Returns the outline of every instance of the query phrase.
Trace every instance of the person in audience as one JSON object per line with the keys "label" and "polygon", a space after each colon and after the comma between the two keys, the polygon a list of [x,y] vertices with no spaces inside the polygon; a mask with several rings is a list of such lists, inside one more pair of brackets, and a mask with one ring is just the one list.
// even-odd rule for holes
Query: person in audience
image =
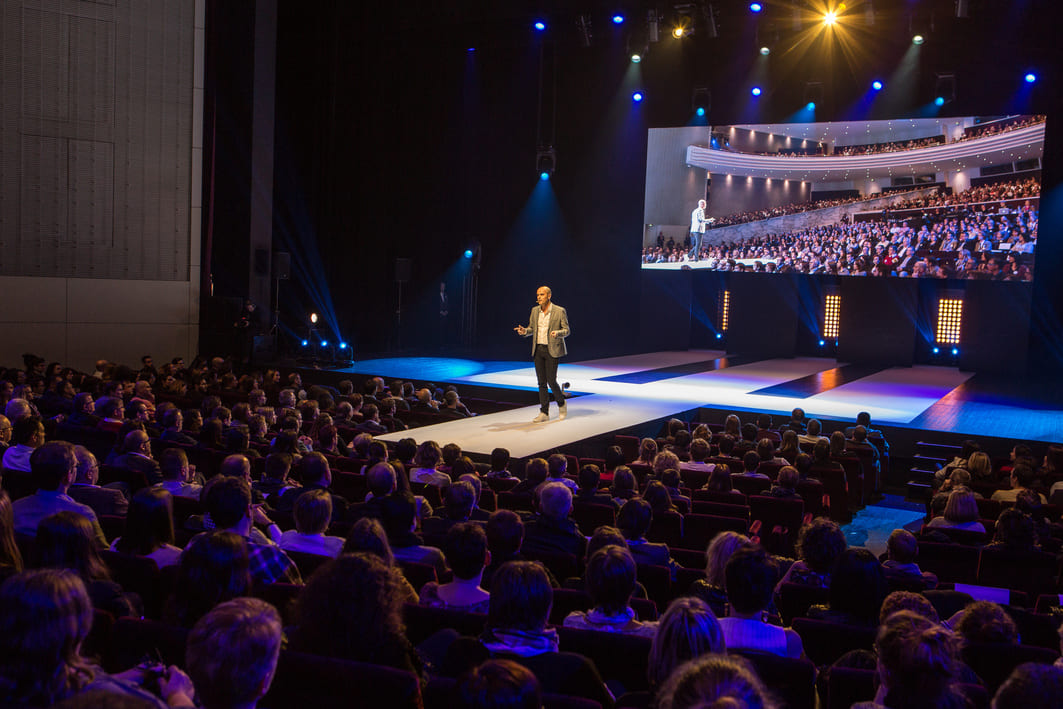
{"label": "person in audience", "polygon": [[294,608],[295,622],[289,636],[292,650],[391,667],[420,674],[422,665],[417,653],[406,638],[402,614],[403,595],[391,569],[377,556],[367,553],[345,554],[322,565],[312,574],[307,585],[300,594]]}
{"label": "person in audience", "polygon": [[796,658],[804,654],[801,639],[793,630],[767,624],[763,618],[763,613],[771,603],[777,572],[774,562],[761,547],[744,547],[735,551],[725,566],[725,585],[730,608],[728,617],[719,619],[727,648],[758,650],[781,656]]}
{"label": "person in audience", "polygon": [[829,589],[829,606],[815,605],[808,610],[808,617],[835,623],[873,627],[878,625],[881,605],[888,591],[884,572],[880,562],[869,550],[862,548],[849,548],[839,555],[832,568]]}
{"label": "person in audience", "polygon": [[31,415],[17,420],[13,419],[12,438],[13,444],[4,451],[2,459],[2,466],[5,470],[12,471],[31,472],[30,457],[35,450],[45,444],[45,429],[40,417]]}
{"label": "person in audience", "polygon": [[161,568],[178,564],[182,551],[179,547],[175,546],[174,525],[172,509],[172,497],[166,490],[159,488],[145,488],[135,494],[130,504],[123,534],[114,540],[111,547],[114,551],[126,554],[150,558]]}
{"label": "person in audience", "polygon": [[286,552],[292,551],[323,556],[336,557],[340,553],[345,541],[342,537],[326,535],[333,513],[331,497],[327,491],[319,489],[311,489],[296,500],[293,513],[296,529],[283,532],[277,544]]}
{"label": "person in audience", "polygon": [[798,559],[788,570],[779,583],[780,589],[784,583],[796,583],[804,585],[825,588],[830,586],[832,569],[837,559],[848,548],[843,531],[834,521],[819,516],[800,529],[796,545]]}
{"label": "person in audience", "polygon": [[443,509],[441,515],[424,520],[422,526],[427,535],[444,534],[452,527],[457,524],[469,521],[476,502],[476,490],[469,481],[458,480],[445,488],[443,492]]}
{"label": "person in audience", "polygon": [[482,587],[490,589],[494,573],[505,563],[509,561],[522,561],[526,559],[520,554],[524,538],[524,524],[519,515],[515,512],[505,509],[499,509],[491,514],[486,524],[486,535],[490,559],[484,571],[482,578]]}
{"label": "person in audience", "polygon": [[654,459],[658,453],[658,446],[656,441],[651,438],[643,438],[640,442],[638,455],[634,461],[631,461],[632,464],[643,465],[652,467]]}
{"label": "person in audience", "polygon": [[470,472],[461,474],[458,481],[470,485],[474,493],[472,509],[469,514],[469,519],[476,522],[486,522],[490,515],[489,511],[483,509],[478,505],[481,499],[483,482],[479,475],[475,472],[475,468],[467,456],[463,456],[463,463],[468,465]]}
{"label": "person in audience", "polygon": [[135,430],[128,433],[123,440],[122,453],[115,460],[113,465],[131,472],[143,474],[148,485],[154,485],[159,483],[163,480],[159,463],[152,459],[151,442],[147,433],[142,430]]}
{"label": "person in audience", "polygon": [[705,577],[694,581],[687,593],[704,601],[718,618],[726,616],[728,606],[725,575],[726,564],[737,550],[749,546],[751,542],[747,536],[731,531],[724,531],[714,536],[707,547]]}
{"label": "person in audience", "polygon": [[438,578],[444,577],[447,571],[446,562],[442,552],[437,548],[424,545],[422,538],[415,533],[416,523],[416,501],[411,493],[404,491],[397,491],[384,498],[381,507],[381,522],[396,560],[403,562],[416,562],[434,567]]}
{"label": "person in audience", "polygon": [[12,575],[23,571],[23,560],[21,552],[15,540],[14,527],[14,520],[11,501],[7,492],[0,489],[0,582]]}
{"label": "person in audience", "polygon": [[655,456],[652,467],[652,474],[655,479],[660,480],[664,471],[669,469],[678,470],[680,467],[680,458],[676,453],[671,450],[663,450]]}
{"label": "person in audience", "polygon": [[[988,454],[981,451],[975,451],[967,460],[966,471],[972,480],[979,482],[987,482],[994,481],[996,476],[992,468],[992,461]],[[959,469],[955,467],[954,472]]]}
{"label": "person in audience", "polygon": [[37,493],[17,500],[13,503],[14,524],[16,533],[35,537],[40,522],[47,517],[61,511],[70,511],[83,515],[90,522],[97,547],[105,550],[108,545],[95,513],[89,506],[74,501],[67,493],[75,478],[77,462],[74,445],[64,441],[51,441],[40,446],[31,457],[32,477],[37,486]]}
{"label": "person in audience", "polygon": [[592,504],[605,505],[616,508],[614,500],[608,492],[599,492],[599,485],[601,481],[601,474],[598,464],[586,464],[580,469],[578,488],[574,497],[574,504]]}
{"label": "person in audience", "polygon": [[758,676],[750,662],[741,657],[712,653],[708,653],[679,666],[658,691],[656,707],[660,709],[700,709],[708,707],[754,709],[774,709],[777,705],[765,684]]}
{"label": "person in audience", "polygon": [[977,441],[969,439],[962,442],[960,452],[943,466],[935,472],[934,479],[935,485],[941,485],[949,476],[954,468],[966,468],[968,460],[973,453],[980,451],[981,447]]}
{"label": "person in audience", "polygon": [[[643,500],[649,504],[652,510],[654,515],[662,515],[670,513],[678,514],[679,510],[674,503],[672,497],[664,484],[657,480],[651,480],[647,484],[643,492]],[[669,470],[664,473],[671,473],[678,478],[678,472],[674,470]]]}
{"label": "person in audience", "polygon": [[173,591],[164,609],[163,618],[166,622],[183,627],[190,628],[204,615],[220,603],[249,594],[253,583],[249,570],[247,546],[238,534],[225,531],[214,531],[198,535],[191,540],[179,559],[178,572]]}
{"label": "person in audience", "polygon": [[614,503],[617,507],[621,507],[628,501],[639,497],[637,480],[634,473],[630,467],[626,466],[620,466],[614,472],[614,477],[609,491],[612,496]]}
{"label": "person in audience", "polygon": [[442,451],[437,442],[429,440],[420,444],[414,457],[413,464],[409,472],[410,482],[428,484],[442,487],[452,482],[449,475],[438,470],[442,459]]}
{"label": "person in audience", "polygon": [[375,555],[383,561],[392,571],[400,588],[400,592],[405,602],[415,604],[419,603],[418,593],[403,574],[401,569],[396,564],[394,555],[388,542],[386,533],[378,520],[367,517],[360,519],[352,526],[344,543],[341,554],[350,554],[363,552]]}
{"label": "person in audience", "polygon": [[954,633],[912,611],[899,611],[888,617],[879,628],[875,643],[877,657],[879,686],[873,701],[854,703],[853,709],[882,709],[886,707],[911,707],[915,709],[960,709],[968,706],[967,700],[958,688],[960,642]]}
{"label": "person in audience", "polygon": [[185,665],[203,709],[254,708],[269,689],[275,672],[282,644],[282,628],[280,616],[272,605],[256,598],[237,598],[218,605],[198,621],[188,635]]}
{"label": "person in audience", "polygon": [[628,462],[622,448],[617,445],[613,445],[606,448],[603,459],[604,467],[601,471],[601,478],[602,482],[611,483],[613,478],[614,472],[618,467],[624,465]]}
{"label": "person in audience", "polygon": [[974,601],[966,606],[955,624],[955,630],[965,644],[980,643],[990,643],[1014,645],[1018,643],[1018,630],[1013,620],[1000,605],[987,601]]}
{"label": "person in audience", "polygon": [[204,421],[201,412],[197,409],[187,409],[183,411],[183,431],[191,436],[198,436],[201,432]]}
{"label": "person in audience", "polygon": [[613,706],[613,697],[606,687],[593,664],[585,656],[559,651],[559,637],[556,630],[547,625],[553,600],[553,591],[544,567],[537,562],[511,561],[503,565],[495,575],[492,583],[486,630],[479,640],[492,655],[512,658],[532,671],[541,682],[544,691],[584,697],[608,706]]}
{"label": "person in audience", "polygon": [[778,452],[778,458],[784,459],[788,464],[792,465],[796,459],[796,456],[801,452],[799,447],[798,434],[792,430],[787,430],[782,433],[781,443]]}
{"label": "person in audience", "polygon": [[829,443],[829,439],[821,435],[822,425],[818,419],[809,419],[807,425],[807,432],[798,434],[798,444],[801,445],[815,446],[821,440]]}
{"label": "person in audience", "polygon": [[123,421],[123,402],[120,395],[116,396],[107,395],[98,399],[95,404],[95,410],[100,419],[97,425],[97,429],[116,433],[121,429]]}
{"label": "person in audience", "polygon": [[958,488],[949,493],[943,515],[932,519],[927,526],[931,528],[946,528],[985,533],[985,527],[978,521],[979,517],[978,507],[974,493],[967,488]]}
{"label": "person in audience", "polygon": [[887,541],[887,560],[882,563],[883,571],[888,581],[895,581],[907,585],[911,584],[928,589],[934,589],[937,585],[937,577],[933,573],[921,571],[916,561],[918,554],[918,540],[913,534],[903,529],[895,529],[890,535]]}
{"label": "person in audience", "polygon": [[[998,490],[994,492],[990,499],[1002,502],[1014,502],[1018,495],[1021,491],[1030,489],[1036,478],[1036,471],[1030,466],[1023,464],[1016,464],[1013,468],[1011,473],[1010,480],[1011,488],[1006,490]],[[1042,504],[1047,504],[1047,498],[1037,492]]]}
{"label": "person in audience", "polygon": [[651,690],[656,690],[664,684],[675,669],[684,663],[710,653],[725,654],[726,648],[722,630],[716,616],[701,599],[693,597],[681,597],[673,600],[658,622],[647,664],[647,676]]}
{"label": "person in audience", "polygon": [[513,495],[526,495],[531,496],[538,487],[547,479],[548,473],[548,464],[546,460],[540,457],[528,459],[525,469],[525,479],[520,482],[510,490]]}
{"label": "person in audience", "polygon": [[670,469],[663,472],[661,476],[660,481],[669,494],[671,501],[678,511],[685,514],[691,510],[692,505],[692,501],[690,497],[683,494],[682,488],[683,482],[679,470]]}
{"label": "person in audience", "polygon": [[528,520],[525,525],[525,536],[523,546],[524,552],[539,552],[571,554],[579,558],[584,555],[586,547],[586,538],[580,533],[576,524],[569,516],[572,508],[572,493],[569,488],[559,482],[551,482],[541,489],[539,501],[539,513]]}
{"label": "person in audience", "polygon": [[220,451],[224,449],[224,443],[223,438],[224,430],[224,426],[222,422],[215,418],[211,418],[203,421],[198,437],[197,447],[203,449]]}
{"label": "person in audience", "polygon": [[636,563],[628,549],[617,546],[607,546],[594,552],[587,563],[586,578],[586,588],[593,605],[589,611],[573,611],[564,619],[563,626],[568,627],[649,637],[655,637],[657,630],[657,623],[639,621],[629,603],[636,586]]}
{"label": "person in audience", "polygon": [[[269,420],[263,414],[254,414],[249,417],[248,424],[249,443],[261,446],[269,445],[271,441],[267,434],[269,430]],[[272,413],[272,409],[263,409],[266,410]]]}
{"label": "person in audience", "polygon": [[760,459],[760,462],[779,466],[783,466],[789,464],[788,460],[775,454],[775,444],[770,438],[759,438],[755,449]]}
{"label": "person in audience", "polygon": [[223,437],[225,446],[224,450],[228,453],[242,455],[251,460],[261,457],[260,453],[255,449],[250,447],[250,440],[249,433],[245,425],[235,425],[228,428],[225,432]]}
{"label": "person in audience", "polygon": [[743,467],[741,472],[732,473],[732,477],[748,478],[754,479],[770,480],[769,476],[763,473],[757,472],[762,461],[760,455],[754,450],[750,450],[743,455],[742,462]]}
{"label": "person in audience", "polygon": [[[301,583],[302,579],[295,564],[273,540],[280,538],[280,531],[259,506],[252,506],[250,485],[245,479],[219,474],[204,491],[203,502],[211,522],[216,529],[234,532],[246,542],[249,568],[254,584],[262,586],[276,582]],[[266,527],[271,537],[266,536],[256,528],[255,523]]]}
{"label": "person in audience", "polygon": [[706,482],[701,489],[704,490],[720,492],[729,492],[733,491],[733,483],[729,466],[725,464],[717,464]]}
{"label": "person in audience", "polygon": [[758,444],[757,434],[759,430],[756,424],[747,422],[741,426],[739,438],[738,436],[733,453],[736,458],[744,459],[746,453],[751,451],[755,452]]}
{"label": "person in audience", "polygon": [[679,469],[684,470],[711,473],[716,466],[712,463],[706,462],[711,454],[711,447],[709,441],[705,438],[695,437],[690,444],[689,457],[689,461],[684,461],[680,463]]}
{"label": "person in audience", "polygon": [[542,709],[541,687],[539,681],[531,671],[522,665],[511,660],[499,659],[485,661],[468,672],[462,679],[459,685],[460,696],[465,709]]}
{"label": "person in audience", "polygon": [[348,501],[330,490],[333,478],[331,468],[328,461],[322,453],[315,451],[305,455],[301,461],[302,483],[301,487],[293,487],[284,492],[273,504],[274,508],[278,510],[293,510],[298,499],[313,490],[321,490],[330,496],[332,505],[332,516],[331,521],[339,521],[346,518],[348,509]]}
{"label": "person in audience", "polygon": [[182,497],[199,500],[202,494],[203,486],[194,481],[194,473],[190,467],[186,452],[178,448],[168,448],[161,453],[160,468],[163,481],[154,487],[165,490],[175,497]]}
{"label": "person in audience", "polygon": [[510,479],[516,477],[507,469],[510,462],[510,451],[502,447],[498,447],[492,450],[490,458],[490,471],[484,476],[490,480],[496,478],[503,479]]}
{"label": "person in audience", "polygon": [[96,459],[92,452],[82,446],[76,446],[77,472],[75,480],[68,489],[67,494],[76,501],[89,506],[99,515],[125,516],[128,509],[128,501],[120,488],[122,484],[117,482],[109,486],[98,486],[99,469]]}
{"label": "person in audience", "polygon": [[482,577],[485,568],[490,562],[487,537],[482,527],[465,521],[450,528],[442,545],[447,564],[453,572],[454,580],[444,584],[429,582],[419,591],[420,605],[440,607],[475,613],[487,613],[490,593],[482,588]]}
{"label": "person in audience", "polygon": [[784,465],[779,471],[778,475],[774,483],[768,492],[768,496],[785,499],[802,499],[801,495],[795,490],[800,480],[800,476],[797,469],[791,465]]}
{"label": "person in audience", "polygon": [[1008,678],[998,689],[992,700],[991,709],[1027,709],[1031,707],[1045,707],[1054,706],[1063,694],[1063,669],[1056,664],[1052,666],[1028,661],[1016,667]]}
{"label": "person in audience", "polygon": [[1035,522],[1030,516],[1015,508],[1008,508],[1001,512],[996,524],[993,541],[984,548],[1003,549],[1021,553],[1025,553],[1040,550],[1040,546]]}
{"label": "person in audience", "polygon": [[139,616],[136,599],[123,593],[122,587],[113,581],[109,570],[102,560],[96,547],[91,525],[85,517],[71,511],[62,511],[43,519],[38,526],[34,547],[38,568],[69,569],[75,571],[85,584],[94,607],[109,612],[115,617]]}
{"label": "person in audience", "polygon": [[624,536],[632,555],[637,563],[656,566],[663,566],[670,569],[673,580],[675,580],[679,565],[671,558],[670,550],[666,544],[649,542],[645,536],[652,524],[653,512],[649,502],[641,498],[627,501],[621,508],[617,516],[617,526]]}
{"label": "person in audience", "polygon": [[83,582],[74,571],[55,569],[40,569],[15,575],[0,585],[0,704],[15,707],[49,707],[64,699],[99,691],[115,696],[114,706],[126,698],[138,700],[143,707],[192,707],[193,686],[190,679],[176,666],[162,667],[157,682],[158,692],[166,702],[139,686],[146,683],[146,677],[135,669],[117,676],[108,674],[82,655],[81,648],[93,625],[93,607]]}
{"label": "person in audience", "polygon": [[579,488],[576,482],[566,477],[567,469],[567,458],[561,454],[551,454],[547,460],[548,474],[547,478],[541,484],[535,488],[533,495],[538,499],[544,486],[548,484],[557,483],[565,485],[574,495]]}

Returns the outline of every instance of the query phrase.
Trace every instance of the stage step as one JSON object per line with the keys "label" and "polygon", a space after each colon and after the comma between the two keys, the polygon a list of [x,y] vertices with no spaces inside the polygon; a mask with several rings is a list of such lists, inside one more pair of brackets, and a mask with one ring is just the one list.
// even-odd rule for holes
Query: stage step
{"label": "stage step", "polygon": [[957,456],[962,451],[960,446],[923,441],[916,441],[916,449],[927,453],[945,457],[947,460]]}
{"label": "stage step", "polygon": [[923,469],[930,468],[937,470],[944,466],[950,459],[941,458],[925,455],[921,453],[916,453],[913,457],[913,464]]}
{"label": "stage step", "polygon": [[932,485],[934,477],[934,471],[917,468],[912,468],[909,472],[910,479],[918,482],[922,484]]}
{"label": "stage step", "polygon": [[931,485],[913,480],[907,482],[906,491],[906,500],[924,503],[928,503],[931,497],[932,489]]}

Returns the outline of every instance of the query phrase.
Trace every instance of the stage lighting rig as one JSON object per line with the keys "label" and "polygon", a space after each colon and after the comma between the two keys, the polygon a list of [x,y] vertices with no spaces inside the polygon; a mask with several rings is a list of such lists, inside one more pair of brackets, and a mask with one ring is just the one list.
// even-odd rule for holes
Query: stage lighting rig
{"label": "stage lighting rig", "polygon": [[660,18],[655,8],[651,8],[647,12],[646,27],[647,25],[647,38],[650,43],[655,43],[659,41],[660,37],[659,33],[660,25]]}
{"label": "stage lighting rig", "polygon": [[[536,171],[540,178],[546,180],[550,179],[556,170],[557,158],[556,150],[550,145],[542,145],[537,149],[536,162]],[[547,176],[544,179],[543,175]]]}
{"label": "stage lighting rig", "polygon": [[954,72],[935,72],[935,85],[934,94],[937,99],[941,99],[941,103],[938,103],[939,106],[953,102],[956,97],[956,81]]}
{"label": "stage lighting rig", "polygon": [[695,87],[692,92],[691,110],[700,117],[705,115],[711,109],[711,94],[708,88],[703,86]]}
{"label": "stage lighting rig", "polygon": [[592,21],[590,16],[585,14],[579,14],[576,20],[576,24],[580,37],[583,48],[591,48],[593,39],[592,26]]}

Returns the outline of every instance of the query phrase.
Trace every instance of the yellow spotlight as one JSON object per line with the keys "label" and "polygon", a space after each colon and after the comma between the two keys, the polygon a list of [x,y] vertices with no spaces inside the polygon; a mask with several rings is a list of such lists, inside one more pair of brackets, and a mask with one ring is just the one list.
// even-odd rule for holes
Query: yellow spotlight
{"label": "yellow spotlight", "polygon": [[828,26],[833,26],[837,21],[837,15],[836,11],[830,11],[825,14],[824,19],[824,23]]}
{"label": "yellow spotlight", "polygon": [[315,313],[311,313],[310,316],[310,320],[312,324],[316,324],[318,321],[318,315]]}
{"label": "yellow spotlight", "polygon": [[679,39],[683,37],[684,33],[684,28],[680,26],[676,26],[672,32],[673,37]]}

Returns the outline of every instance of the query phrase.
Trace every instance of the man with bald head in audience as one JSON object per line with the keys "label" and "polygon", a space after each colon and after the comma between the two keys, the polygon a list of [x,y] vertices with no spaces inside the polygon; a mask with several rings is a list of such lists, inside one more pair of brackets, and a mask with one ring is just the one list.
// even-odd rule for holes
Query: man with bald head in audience
{"label": "man with bald head in audience", "polygon": [[138,472],[143,474],[149,487],[163,482],[160,465],[152,457],[150,437],[144,430],[134,430],[129,432],[123,440],[122,453],[114,461],[114,466],[133,472]]}

